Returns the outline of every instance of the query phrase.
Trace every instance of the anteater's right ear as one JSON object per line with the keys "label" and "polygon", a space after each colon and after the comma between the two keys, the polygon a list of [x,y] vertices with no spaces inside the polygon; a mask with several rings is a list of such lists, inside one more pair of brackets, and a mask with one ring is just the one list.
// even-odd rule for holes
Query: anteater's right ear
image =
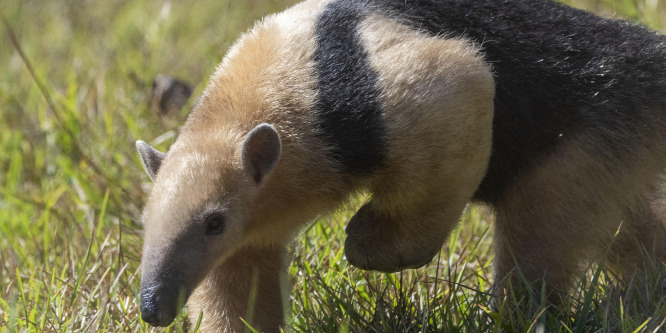
{"label": "anteater's right ear", "polygon": [[146,172],[151,180],[154,181],[163,160],[167,155],[167,154],[159,151],[148,144],[142,140],[138,140],[136,143],[136,147],[141,159],[141,161]]}
{"label": "anteater's right ear", "polygon": [[243,144],[242,153],[242,162],[246,171],[251,177],[257,185],[260,185],[268,174],[277,166],[281,153],[281,141],[279,135],[273,125],[263,123],[258,125],[248,133]]}

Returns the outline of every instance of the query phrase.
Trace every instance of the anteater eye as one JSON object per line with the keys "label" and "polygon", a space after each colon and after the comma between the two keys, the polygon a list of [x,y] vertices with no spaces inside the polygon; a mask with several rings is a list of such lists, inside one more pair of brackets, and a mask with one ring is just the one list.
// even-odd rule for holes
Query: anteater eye
{"label": "anteater eye", "polygon": [[214,213],[210,215],[206,218],[205,234],[209,235],[213,235],[221,233],[224,230],[225,220],[223,215],[218,213]]}

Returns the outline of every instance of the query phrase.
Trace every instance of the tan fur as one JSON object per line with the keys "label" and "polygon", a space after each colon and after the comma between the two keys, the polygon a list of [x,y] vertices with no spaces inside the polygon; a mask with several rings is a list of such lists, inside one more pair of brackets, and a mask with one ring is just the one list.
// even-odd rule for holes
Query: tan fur
{"label": "tan fur", "polygon": [[[382,169],[369,178],[357,178],[337,172],[316,132],[311,111],[315,100],[317,79],[311,59],[314,51],[314,22],[325,1],[314,1],[301,4],[283,13],[267,18],[239,40],[213,75],[209,85],[162,164],[144,212],[146,232],[142,265],[144,279],[160,275],[161,270],[175,266],[189,275],[181,277],[185,289],[197,287],[188,300],[191,321],[195,322],[203,310],[203,332],[242,330],[241,316],[268,333],[277,331],[284,315],[278,277],[285,272],[284,247],[298,229],[318,215],[332,211],[356,190],[369,189],[374,197],[350,224],[346,252],[349,259],[382,270],[421,265],[431,259],[458,218],[484,174],[490,149],[493,89],[493,80],[489,68],[478,55],[478,48],[462,40],[428,37],[392,20],[376,16],[368,17],[362,24],[362,40],[369,53],[371,65],[379,75],[388,141],[388,158]],[[280,135],[282,151],[279,163],[264,183],[256,186],[244,172],[240,154],[246,134],[259,123],[272,123]],[[216,243],[210,244],[200,236],[197,214],[207,207],[222,207],[227,215],[225,230]],[[374,230],[354,232],[356,220],[367,219]],[[394,228],[392,233],[381,233],[387,222]],[[249,300],[253,286],[258,287],[256,298]]]}

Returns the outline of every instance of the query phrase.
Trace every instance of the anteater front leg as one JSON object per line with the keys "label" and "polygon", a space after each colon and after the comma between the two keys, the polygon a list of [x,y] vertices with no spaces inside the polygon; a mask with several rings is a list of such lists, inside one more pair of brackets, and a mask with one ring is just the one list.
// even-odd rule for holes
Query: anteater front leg
{"label": "anteater front leg", "polygon": [[351,220],[346,229],[348,236],[345,242],[345,253],[350,263],[357,267],[368,270],[376,270],[386,272],[394,272],[404,269],[417,268],[427,264],[440,249],[445,236],[440,232],[427,232],[425,237],[419,237],[401,224],[406,222],[399,216],[393,216],[389,213],[376,210],[371,202],[363,206]]}
{"label": "anteater front leg", "polygon": [[382,136],[386,158],[378,169],[369,176],[368,187],[374,198],[359,210],[348,224],[345,254],[352,264],[361,268],[391,272],[424,265],[436,255],[449,232],[456,224],[462,212],[484,176],[490,154],[493,115],[494,81],[490,66],[485,62],[477,45],[463,39],[434,37],[395,20],[381,16],[369,16],[359,27],[362,43],[367,53],[370,66],[378,75],[376,87],[380,89]]}
{"label": "anteater front leg", "polygon": [[280,326],[284,324],[284,306],[285,300],[282,296],[281,282],[286,274],[285,247],[276,245],[264,247],[244,247],[239,250],[219,266],[211,271],[189,299],[188,303],[191,323],[196,323],[202,311],[201,332],[242,332],[248,330],[242,320],[261,332],[280,332]]}
{"label": "anteater front leg", "polygon": [[[447,202],[439,196],[418,202],[389,203],[380,196],[375,198],[363,206],[350,221],[346,229],[345,254],[351,264],[362,269],[389,272],[394,272],[405,269],[421,267],[429,262],[439,251],[445,239],[456,223],[465,205],[465,199],[455,202]],[[439,197],[443,200],[434,200]]]}

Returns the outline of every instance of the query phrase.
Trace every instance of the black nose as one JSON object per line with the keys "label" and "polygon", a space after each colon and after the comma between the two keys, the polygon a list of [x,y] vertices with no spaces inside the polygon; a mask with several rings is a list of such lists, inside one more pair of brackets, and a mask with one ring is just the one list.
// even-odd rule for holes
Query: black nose
{"label": "black nose", "polygon": [[142,296],[141,303],[141,316],[144,321],[149,324],[153,326],[158,326],[159,322],[159,315],[158,308],[156,300],[156,295],[151,292],[146,293],[144,292]]}

